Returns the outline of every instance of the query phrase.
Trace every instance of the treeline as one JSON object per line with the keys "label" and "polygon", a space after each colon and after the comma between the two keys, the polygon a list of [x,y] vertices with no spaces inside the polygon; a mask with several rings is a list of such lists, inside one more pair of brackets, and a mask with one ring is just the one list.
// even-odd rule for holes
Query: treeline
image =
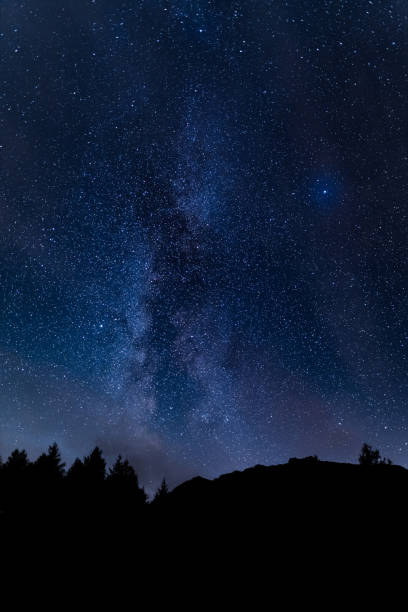
{"label": "treeline", "polygon": [[[100,448],[96,447],[82,460],[77,458],[68,470],[62,460],[58,445],[54,443],[34,461],[30,461],[25,450],[14,450],[4,463],[0,462],[0,518],[53,521],[64,519],[67,524],[107,522],[111,525],[116,520],[122,525],[130,524],[135,518],[144,514],[149,507],[149,517],[166,514],[170,517],[172,509],[177,513],[195,500],[197,508],[203,508],[207,502],[215,508],[226,507],[238,496],[240,509],[252,505],[253,497],[244,492],[249,483],[258,498],[266,498],[265,507],[269,507],[280,486],[282,493],[278,499],[288,499],[292,494],[291,489],[300,491],[306,482],[312,488],[313,478],[320,478],[326,473],[336,477],[339,484],[342,480],[350,485],[356,473],[347,469],[347,465],[358,468],[354,465],[320,462],[316,455],[302,459],[292,459],[285,465],[248,470],[249,475],[238,472],[222,476],[214,481],[198,478],[181,485],[170,496],[164,478],[151,503],[134,470],[128,460],[119,456],[109,469]],[[358,461],[361,466],[392,464],[390,460],[383,458],[378,450],[364,443]],[[270,476],[266,477],[263,470],[270,470]],[[300,475],[300,481],[295,483],[296,475]],[[320,495],[318,487],[314,496]]]}
{"label": "treeline", "polygon": [[[1,517],[49,518],[59,516],[74,518],[106,517],[120,514],[123,518],[134,516],[144,511],[149,501],[143,486],[139,484],[138,476],[129,461],[119,455],[112,467],[108,468],[100,448],[96,447],[82,460],[77,458],[68,470],[62,460],[58,445],[54,443],[34,461],[30,461],[25,450],[14,450],[5,462],[0,462],[0,513]],[[150,505],[157,505],[167,492],[167,482],[163,481]]]}

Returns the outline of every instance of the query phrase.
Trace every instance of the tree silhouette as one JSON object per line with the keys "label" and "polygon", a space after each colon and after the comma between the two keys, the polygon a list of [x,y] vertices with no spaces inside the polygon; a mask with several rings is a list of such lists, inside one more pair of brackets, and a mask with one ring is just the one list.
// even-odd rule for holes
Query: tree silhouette
{"label": "tree silhouette", "polygon": [[158,503],[162,503],[166,498],[168,494],[169,493],[167,484],[165,478],[163,478],[163,479],[160,486],[157,490],[154,497],[153,502],[153,503],[157,504]]}
{"label": "tree silhouette", "polygon": [[18,475],[23,474],[30,464],[25,450],[21,450],[15,449],[11,454],[6,462],[3,467],[5,473],[12,475]]}
{"label": "tree silhouette", "polygon": [[146,504],[147,498],[144,488],[139,486],[137,475],[133,467],[127,459],[123,460],[120,454],[113,466],[109,469],[109,473],[106,479],[107,492],[108,498],[107,504],[111,512],[115,513],[119,512],[123,515],[129,515],[134,511],[141,508]]}
{"label": "tree silhouette", "polygon": [[75,460],[69,469],[67,473],[67,479],[69,482],[76,483],[84,480],[84,465],[80,458],[76,458]]}
{"label": "tree silhouette", "polygon": [[380,453],[378,449],[373,449],[371,445],[364,443],[359,457],[359,461],[360,465],[374,465],[380,463]]}
{"label": "tree silhouette", "polygon": [[65,472],[65,463],[61,461],[61,456],[59,450],[58,445],[55,443],[48,447],[48,453],[42,453],[38,458],[34,464],[34,471],[41,479],[49,481],[61,480]]}
{"label": "tree silhouette", "polygon": [[27,502],[30,497],[29,490],[29,486],[31,473],[30,469],[32,465],[29,461],[25,450],[20,451],[16,448],[11,454],[6,462],[3,466],[1,472],[1,480],[2,488],[1,492],[4,509],[8,512],[10,512],[16,516],[24,516],[27,510]]}
{"label": "tree silhouette", "polygon": [[360,465],[374,465],[383,464],[392,465],[392,460],[381,457],[379,449],[374,449],[370,444],[364,443],[359,457],[359,461]]}
{"label": "tree silhouette", "polygon": [[85,456],[83,463],[84,468],[85,476],[87,480],[96,483],[100,483],[105,480],[106,472],[106,462],[102,455],[102,451],[96,446],[89,456]]}
{"label": "tree silhouette", "polygon": [[113,466],[109,470],[109,474],[107,478],[108,482],[114,482],[126,484],[133,484],[138,485],[138,479],[136,473],[134,469],[129,463],[127,459],[123,461],[120,454]]}

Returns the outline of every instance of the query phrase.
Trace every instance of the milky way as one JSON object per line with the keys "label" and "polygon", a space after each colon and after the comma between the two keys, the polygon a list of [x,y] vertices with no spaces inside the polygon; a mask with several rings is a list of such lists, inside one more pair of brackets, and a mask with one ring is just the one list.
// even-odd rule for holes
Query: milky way
{"label": "milky way", "polygon": [[130,458],[147,488],[166,476],[171,484],[198,473],[208,477],[259,463],[279,463],[294,455],[316,454],[325,459],[355,461],[363,440],[375,445],[395,462],[408,466],[407,398],[408,296],[407,288],[408,240],[408,8],[405,2],[346,0],[231,1],[98,0],[4,0],[0,9],[0,225],[0,451],[3,458],[15,447],[26,448],[33,458],[56,439],[68,463],[99,443],[109,461],[119,452]]}

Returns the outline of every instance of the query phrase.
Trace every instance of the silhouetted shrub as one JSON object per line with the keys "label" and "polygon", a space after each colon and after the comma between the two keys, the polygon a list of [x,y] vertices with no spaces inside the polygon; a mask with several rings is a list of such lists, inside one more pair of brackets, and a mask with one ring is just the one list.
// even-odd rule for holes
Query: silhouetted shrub
{"label": "silhouetted shrub", "polygon": [[391,459],[381,457],[379,449],[374,449],[370,444],[364,443],[359,457],[359,461],[360,465],[373,465],[384,464],[391,465],[392,463]]}

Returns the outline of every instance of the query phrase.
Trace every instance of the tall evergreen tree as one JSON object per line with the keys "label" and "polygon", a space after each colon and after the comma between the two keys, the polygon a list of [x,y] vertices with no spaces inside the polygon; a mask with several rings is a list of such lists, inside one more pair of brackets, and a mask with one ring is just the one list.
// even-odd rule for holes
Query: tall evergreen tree
{"label": "tall evergreen tree", "polygon": [[105,480],[106,472],[106,462],[102,455],[102,452],[100,448],[96,446],[89,456],[85,456],[83,463],[86,479],[95,483],[100,483]]}
{"label": "tall evergreen tree", "polygon": [[21,451],[16,448],[11,454],[8,459],[4,466],[4,470],[9,474],[17,475],[25,472],[30,464],[26,451],[24,450]]}
{"label": "tall evergreen tree", "polygon": [[134,469],[129,463],[127,459],[123,461],[120,454],[113,466],[109,470],[109,474],[107,478],[110,482],[127,483],[133,484],[138,486],[138,478]]}
{"label": "tall evergreen tree", "polygon": [[34,467],[36,474],[43,479],[50,480],[60,480],[64,476],[65,470],[65,463],[61,461],[61,457],[58,446],[55,442],[54,444],[50,445],[48,449],[48,453],[42,453],[35,462]]}
{"label": "tall evergreen tree", "polygon": [[163,502],[166,498],[169,492],[166,480],[164,477],[160,486],[157,490],[154,497],[153,502],[156,503],[154,504]]}
{"label": "tall evergreen tree", "polygon": [[29,493],[30,472],[31,464],[28,459],[26,451],[16,449],[11,454],[2,469],[2,496],[4,503],[4,507],[6,511],[22,516],[26,514],[28,507],[28,502],[31,497]]}
{"label": "tall evergreen tree", "polygon": [[121,497],[123,503],[128,503],[142,505],[146,503],[147,499],[144,488],[139,486],[138,477],[133,467],[127,459],[123,460],[120,454],[114,464],[110,469],[107,481],[111,492]]}
{"label": "tall evergreen tree", "polygon": [[84,465],[80,458],[76,458],[73,463],[69,469],[67,473],[67,477],[68,481],[73,482],[78,482],[84,480]]}

